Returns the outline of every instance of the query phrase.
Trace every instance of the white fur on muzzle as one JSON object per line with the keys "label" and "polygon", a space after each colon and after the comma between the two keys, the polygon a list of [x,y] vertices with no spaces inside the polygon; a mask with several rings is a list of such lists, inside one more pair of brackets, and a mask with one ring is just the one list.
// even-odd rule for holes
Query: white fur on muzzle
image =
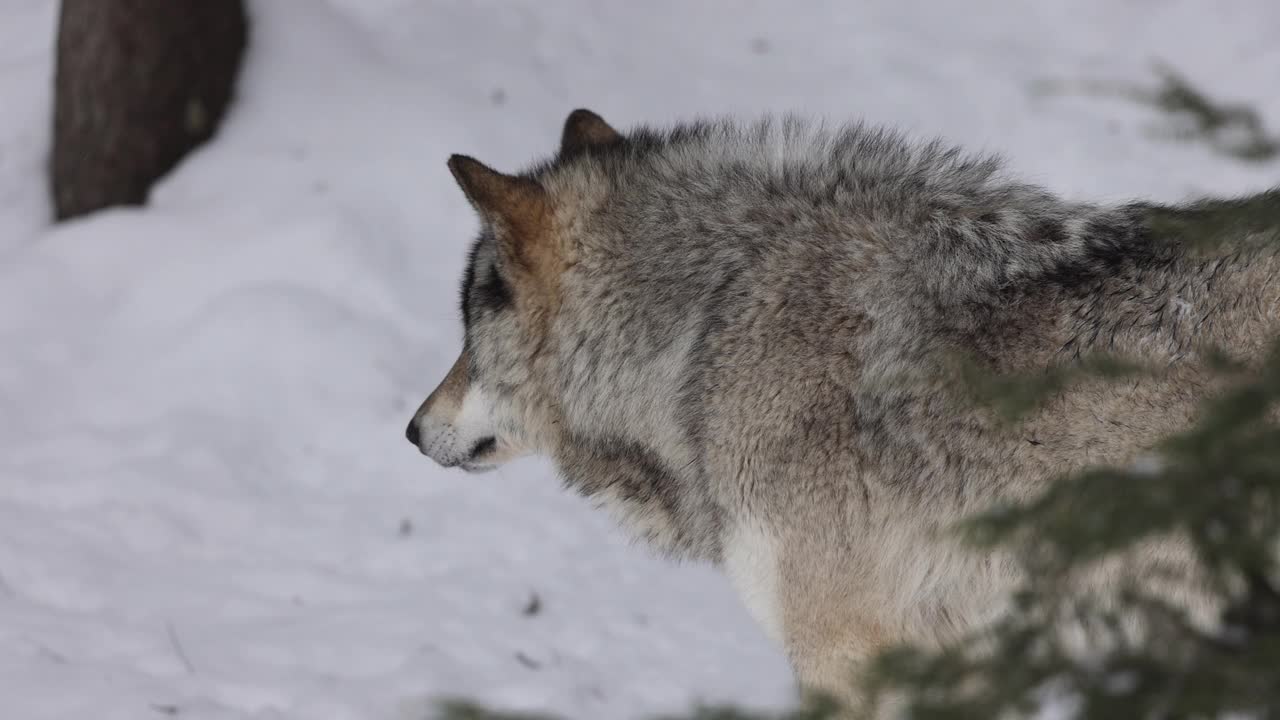
{"label": "white fur on muzzle", "polygon": [[409,437],[411,441],[415,440],[420,451],[444,467],[468,466],[493,449],[496,442],[492,418],[492,405],[484,391],[473,386],[468,388],[456,413],[450,418],[442,418],[431,408],[419,413],[411,422]]}

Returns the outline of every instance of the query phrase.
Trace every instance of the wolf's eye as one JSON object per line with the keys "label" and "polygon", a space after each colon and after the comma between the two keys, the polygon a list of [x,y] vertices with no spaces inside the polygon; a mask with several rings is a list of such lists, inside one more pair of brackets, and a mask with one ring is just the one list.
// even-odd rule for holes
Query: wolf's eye
{"label": "wolf's eye", "polygon": [[509,307],[512,302],[511,288],[499,273],[496,267],[491,266],[475,287],[475,298],[478,303],[492,311],[498,311]]}

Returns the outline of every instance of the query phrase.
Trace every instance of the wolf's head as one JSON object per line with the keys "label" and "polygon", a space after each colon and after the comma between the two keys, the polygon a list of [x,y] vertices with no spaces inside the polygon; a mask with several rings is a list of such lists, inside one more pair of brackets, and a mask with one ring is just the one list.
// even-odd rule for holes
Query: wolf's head
{"label": "wolf's head", "polygon": [[[560,295],[559,278],[572,259],[568,239],[575,216],[552,188],[546,187],[539,171],[518,175],[504,175],[469,157],[455,154],[447,165],[480,218],[481,232],[472,247],[461,289],[461,310],[465,331],[463,349],[450,371],[415,413],[406,430],[408,440],[441,465],[476,472],[485,471],[521,455],[547,452],[560,419],[560,408],[549,374],[538,370],[547,361],[549,326],[556,314]],[[578,109],[566,120],[559,155],[564,157],[621,142],[623,138],[596,114]]]}

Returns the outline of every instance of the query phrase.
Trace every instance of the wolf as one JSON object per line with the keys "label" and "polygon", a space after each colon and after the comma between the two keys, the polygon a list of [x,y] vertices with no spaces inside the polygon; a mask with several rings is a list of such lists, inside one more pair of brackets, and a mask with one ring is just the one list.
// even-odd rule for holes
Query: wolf
{"label": "wolf", "polygon": [[[719,119],[621,132],[587,109],[569,114],[555,155],[518,173],[503,174],[466,155],[453,155],[447,165],[480,219],[460,291],[465,338],[458,359],[407,425],[408,442],[441,465],[479,473],[526,453],[551,457],[566,486],[592,499],[663,554],[721,567],[767,635],[784,648],[802,687],[859,702],[849,675],[883,648],[901,642],[934,645],[957,639],[988,621],[1019,578],[1011,557],[965,550],[945,529],[974,512],[1037,494],[1054,477],[1089,464],[1134,462],[1160,438],[1191,423],[1196,406],[1216,386],[1205,365],[1209,347],[1255,362],[1280,329],[1280,264],[1276,250],[1243,231],[1208,249],[1153,230],[1154,203],[1106,205],[1072,202],[1010,176],[999,159],[861,123],[833,127],[788,116],[741,123]],[[1166,369],[1120,384],[1082,382],[1061,390],[1024,423],[1013,427],[968,400],[950,370],[960,355],[993,372],[1037,372],[1070,366],[1100,350]],[[1208,609],[1193,587],[1176,590],[1191,608]],[[1141,562],[1178,556],[1173,547],[1151,549]],[[1096,582],[1115,583],[1119,569]]]}

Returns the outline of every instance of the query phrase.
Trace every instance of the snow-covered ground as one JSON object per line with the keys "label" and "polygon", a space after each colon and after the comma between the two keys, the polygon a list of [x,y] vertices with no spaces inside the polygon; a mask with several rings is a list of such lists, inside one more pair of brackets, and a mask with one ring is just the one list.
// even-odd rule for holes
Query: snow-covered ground
{"label": "snow-covered ground", "polygon": [[437,469],[403,441],[403,426],[458,350],[457,276],[475,220],[443,164],[450,152],[466,152],[509,171],[553,149],[565,114],[586,105],[620,126],[694,115],[797,111],[839,119],[861,117],[1005,153],[1019,172],[1074,197],[1178,199],[1192,193],[1238,193],[1280,181],[1280,163],[1245,166],[1198,146],[1153,140],[1151,111],[1111,98],[1036,95],[1031,86],[1048,78],[1151,81],[1150,61],[1166,59],[1220,98],[1251,100],[1265,116],[1279,123],[1280,3],[1133,0],[936,3],[922,0],[851,3],[337,0],[252,1],[253,41],[236,106],[220,136],[162,183],[150,208],[110,211],[56,228],[48,226],[42,167],[48,133],[54,0],[0,0],[0,718],[11,720],[181,718],[422,719],[441,695],[472,696],[497,707],[556,710],[575,718],[628,718],[681,709],[697,699],[780,707],[793,697],[788,669],[713,570],[668,565],[634,546],[601,515],[561,490],[546,463],[528,461],[479,478]]}

